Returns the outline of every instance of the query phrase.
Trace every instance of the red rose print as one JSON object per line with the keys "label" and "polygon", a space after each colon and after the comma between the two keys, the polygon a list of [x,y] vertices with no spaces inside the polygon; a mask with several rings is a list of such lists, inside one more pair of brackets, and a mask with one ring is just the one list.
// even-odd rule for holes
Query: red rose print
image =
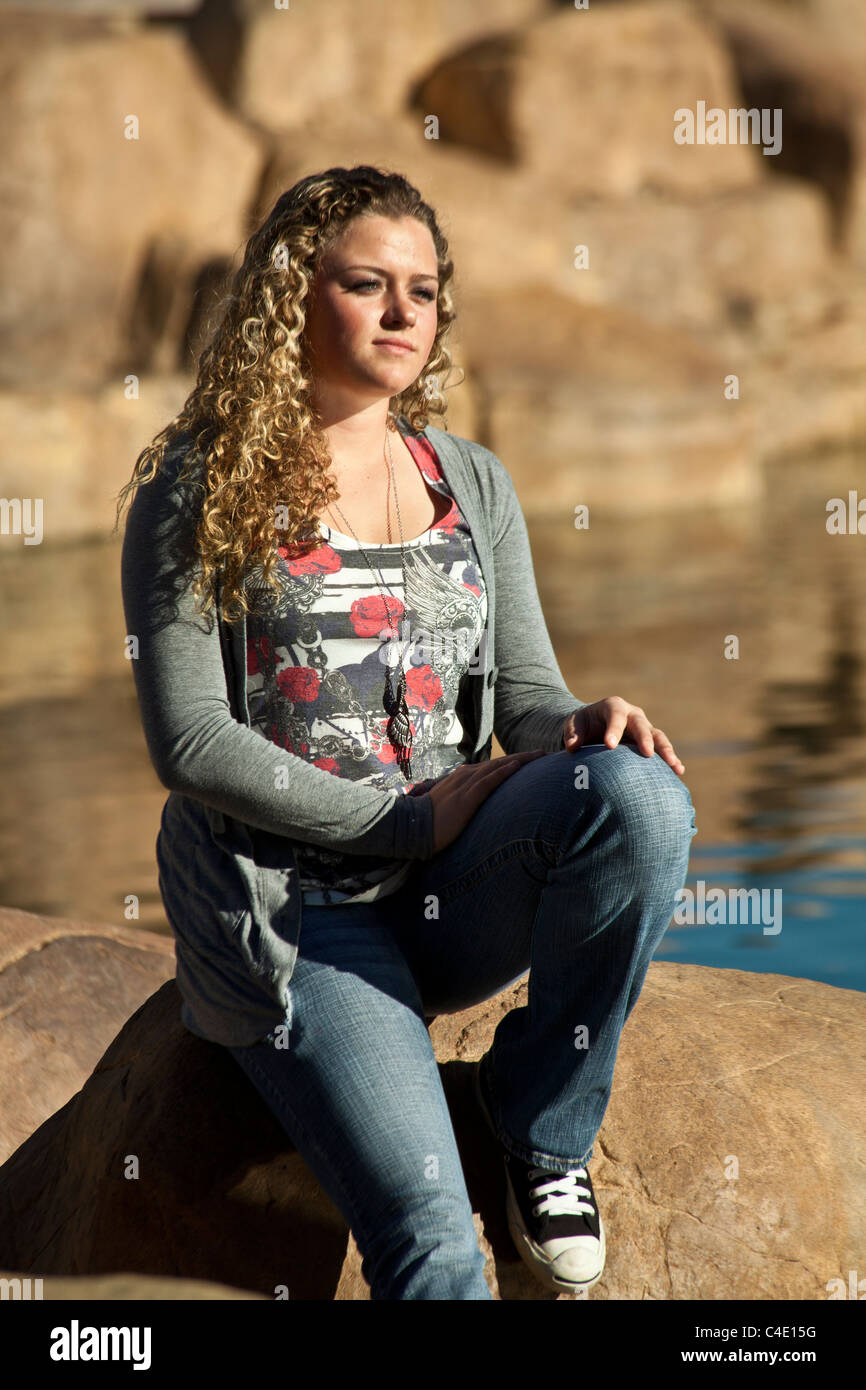
{"label": "red rose print", "polygon": [[[372,741],[372,751],[375,757],[384,765],[391,765],[396,761],[397,751],[390,742],[387,732],[387,716],[374,723],[374,729]],[[410,719],[410,728],[413,740],[417,735],[417,727]]]}
{"label": "red rose print", "polygon": [[279,732],[275,724],[270,724],[269,729],[268,736],[273,743],[291,753],[294,752],[293,746],[289,738],[288,734]]}
{"label": "red rose print", "polygon": [[329,544],[324,543],[308,554],[295,559],[291,558],[288,549],[282,546],[278,547],[278,552],[285,562],[285,566],[292,576],[298,576],[308,574],[325,574],[337,572],[342,568],[342,560]]}
{"label": "red rose print", "polygon": [[308,667],[289,666],[277,674],[277,685],[280,692],[285,698],[294,701],[311,702],[318,698],[320,682],[318,674],[312,669]]}
{"label": "red rose print", "polygon": [[375,753],[378,760],[384,765],[388,765],[393,764],[396,760],[396,751],[390,743],[386,741]]}
{"label": "red rose print", "polygon": [[324,757],[313,760],[313,765],[318,767],[335,775],[339,775],[339,765],[337,761],[330,757]]}
{"label": "red rose print", "polygon": [[357,637],[377,637],[385,631],[386,636],[399,637],[399,622],[405,611],[403,602],[387,594],[382,596],[373,595],[354,601],[350,611],[350,620]]}
{"label": "red rose print", "polygon": [[439,677],[429,665],[410,668],[406,674],[406,697],[407,705],[429,710],[442,698],[444,692]]}

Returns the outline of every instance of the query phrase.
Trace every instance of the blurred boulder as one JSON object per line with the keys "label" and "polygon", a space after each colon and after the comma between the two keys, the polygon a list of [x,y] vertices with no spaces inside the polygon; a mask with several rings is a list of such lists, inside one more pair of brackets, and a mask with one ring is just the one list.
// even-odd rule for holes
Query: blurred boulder
{"label": "blurred boulder", "polygon": [[6,1158],[85,1083],[105,1049],[132,1012],[166,980],[175,977],[174,941],[155,933],[103,924],[88,924],[0,907],[0,1138],[0,1162]]}
{"label": "blurred boulder", "polygon": [[[866,1118],[866,998],[857,991],[781,976],[652,962],[641,997],[622,1034],[611,1100],[595,1145],[591,1172],[608,1234],[608,1267],[590,1297],[617,1299],[823,1299],[829,1282],[855,1266],[866,1237],[866,1196],[858,1175]],[[177,986],[169,980],[128,1021],[78,1095],[40,1127],[0,1168],[0,1266],[48,1278],[117,1273],[202,1279],[264,1293],[287,1287],[289,1299],[362,1299],[370,1294],[347,1225],[227,1049],[199,1040],[180,1024]],[[503,1155],[478,1112],[471,1086],[472,1067],[491,1046],[496,1026],[509,1010],[527,1006],[525,980],[472,1008],[432,1020],[430,1032],[459,1147],[491,1290],[499,1300],[553,1298],[520,1261],[505,1224]],[[133,1155],[138,1161],[138,1177],[126,1177]]]}
{"label": "blurred boulder", "polygon": [[40,389],[79,388],[146,370],[193,366],[183,359],[183,341],[198,277],[207,261],[232,257],[246,234],[244,216],[260,171],[261,157],[255,137],[215,100],[183,35],[164,29],[133,29],[107,33],[80,31],[42,16],[0,12],[1,140],[5,155],[0,183],[1,385],[22,387],[38,381]]}
{"label": "blurred boulder", "polygon": [[710,11],[715,28],[729,46],[742,94],[742,106],[783,110],[783,146],[771,162],[773,172],[806,180],[822,190],[831,213],[834,244],[862,270],[866,269],[866,103],[864,99],[864,54],[866,50],[866,9],[859,4],[860,22],[851,24],[851,45],[846,53],[827,31],[830,6],[825,6],[823,17],[806,7],[791,10],[757,0],[715,0]]}
{"label": "blurred boulder", "polygon": [[[41,1296],[44,1301],[119,1301],[262,1300],[264,1295],[206,1281],[150,1277],[145,1275],[120,1273],[106,1276],[55,1278],[46,1278],[42,1281]],[[10,1290],[6,1298],[35,1299],[36,1281],[30,1276],[0,1269],[0,1281],[7,1280]]]}
{"label": "blurred boulder", "polygon": [[698,101],[727,110],[739,105],[736,81],[726,48],[703,21],[676,0],[657,0],[646,4],[592,5],[586,11],[564,6],[507,34],[494,33],[469,47],[447,54],[418,87],[413,106],[438,117],[440,137],[537,175],[565,197],[624,197],[648,190],[689,197],[751,187],[764,176],[760,149],[739,142],[710,146],[674,142],[676,108],[695,109]]}
{"label": "blurred boulder", "polygon": [[445,0],[412,0],[411,5],[395,8],[394,0],[366,0],[361,8],[354,0],[334,0],[282,8],[256,0],[205,0],[186,25],[189,37],[216,90],[237,113],[262,131],[281,132],[284,128],[329,113],[339,113],[347,130],[360,112],[388,118],[403,110],[414,83],[443,55],[490,33],[523,25],[549,12],[548,0]]}

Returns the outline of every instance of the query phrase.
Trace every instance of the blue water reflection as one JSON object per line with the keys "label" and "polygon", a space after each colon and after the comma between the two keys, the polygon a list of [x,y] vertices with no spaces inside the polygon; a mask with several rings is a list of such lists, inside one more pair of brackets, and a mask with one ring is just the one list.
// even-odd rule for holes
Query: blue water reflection
{"label": "blue water reflection", "polygon": [[[750,911],[735,914],[722,903],[719,922],[670,926],[654,955],[657,960],[786,975],[820,981],[840,987],[866,991],[866,870],[818,868],[781,869],[772,865],[773,850],[782,855],[790,851],[790,840],[780,840],[777,845],[765,841],[757,845],[705,847],[693,855],[685,888],[697,904],[702,880],[705,894],[718,887],[726,896],[731,889],[764,890],[772,901],[773,890],[781,890],[781,929],[776,933],[768,917],[762,916],[756,896]],[[866,859],[866,842],[863,838],[811,837],[808,843],[798,842],[798,851],[813,851],[818,862],[838,857],[840,851],[854,851]],[[742,864],[741,870],[729,866],[732,862]]]}

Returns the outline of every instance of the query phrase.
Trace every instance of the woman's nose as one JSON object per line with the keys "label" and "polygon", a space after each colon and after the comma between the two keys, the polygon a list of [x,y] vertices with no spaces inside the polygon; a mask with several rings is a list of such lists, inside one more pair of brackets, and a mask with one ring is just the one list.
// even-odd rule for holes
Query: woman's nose
{"label": "woman's nose", "polygon": [[397,320],[412,325],[415,320],[415,307],[405,301],[397,294],[391,299],[386,314],[387,321]]}

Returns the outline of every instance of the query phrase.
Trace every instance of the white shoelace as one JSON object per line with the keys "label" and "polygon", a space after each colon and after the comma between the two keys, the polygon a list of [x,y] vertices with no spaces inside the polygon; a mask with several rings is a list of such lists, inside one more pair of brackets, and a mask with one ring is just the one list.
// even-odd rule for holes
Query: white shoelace
{"label": "white shoelace", "polygon": [[[582,1201],[580,1197],[589,1197],[591,1193],[588,1187],[579,1183],[576,1179],[588,1177],[584,1166],[529,1188],[532,1199],[543,1198],[532,1210],[536,1216],[546,1212],[551,1215],[588,1213],[594,1214],[595,1208],[592,1202]],[[547,1170],[532,1167],[529,1171],[529,1179],[533,1181]]]}

